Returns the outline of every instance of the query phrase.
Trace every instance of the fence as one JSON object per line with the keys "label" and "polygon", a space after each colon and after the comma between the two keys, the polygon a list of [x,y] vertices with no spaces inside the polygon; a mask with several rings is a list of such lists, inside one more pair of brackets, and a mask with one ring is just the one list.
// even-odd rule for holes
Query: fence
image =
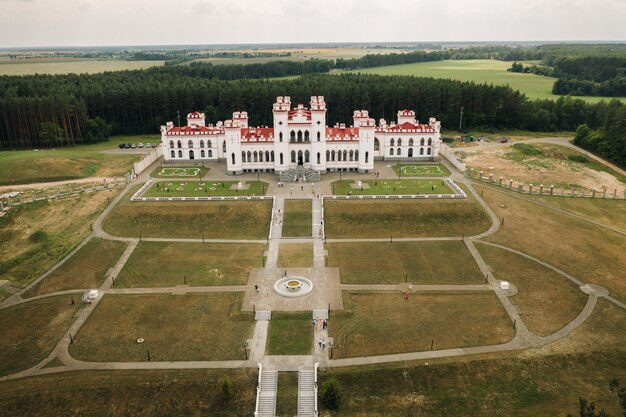
{"label": "fence", "polygon": [[148,153],[143,155],[142,160],[138,161],[133,164],[133,173],[135,176],[140,174],[142,172],[158,159],[162,156],[163,151],[160,142],[158,147],[153,149]]}
{"label": "fence", "polygon": [[453,181],[449,177],[445,180],[451,188],[457,193],[453,194],[420,194],[398,195],[397,194],[391,195],[338,195],[324,196],[325,199],[343,200],[356,199],[451,199],[466,198],[467,196],[465,192]]}
{"label": "fence", "polygon": [[153,181],[151,178],[136,192],[133,195],[130,200],[134,202],[160,202],[183,201],[226,201],[249,200],[269,200],[275,198],[272,196],[218,196],[210,197],[212,196],[190,197],[142,197],[141,194],[152,185]]}
{"label": "fence", "polygon": [[453,151],[445,144],[441,144],[440,151],[440,155],[444,156],[452,165],[462,172],[466,172],[466,164],[462,162],[455,156]]}

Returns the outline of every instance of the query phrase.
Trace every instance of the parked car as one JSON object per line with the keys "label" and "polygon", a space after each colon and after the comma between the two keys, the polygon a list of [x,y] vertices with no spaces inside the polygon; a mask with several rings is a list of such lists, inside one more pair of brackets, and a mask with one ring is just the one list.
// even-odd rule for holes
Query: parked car
{"label": "parked car", "polygon": [[133,148],[133,149],[137,147],[134,143],[133,145],[132,143],[131,148]]}
{"label": "parked car", "polygon": [[123,149],[125,148],[125,144],[121,143],[118,145],[119,149]]}
{"label": "parked car", "polygon": [[143,143],[139,143],[138,148],[144,148],[144,144]]}

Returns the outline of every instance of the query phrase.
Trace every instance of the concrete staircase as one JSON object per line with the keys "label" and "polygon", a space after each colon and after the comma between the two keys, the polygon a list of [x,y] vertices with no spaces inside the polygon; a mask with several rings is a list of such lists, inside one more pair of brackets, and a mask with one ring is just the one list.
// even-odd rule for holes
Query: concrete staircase
{"label": "concrete staircase", "polygon": [[261,369],[260,368],[259,385],[257,389],[257,404],[255,416],[262,417],[275,417],[276,409],[277,378],[277,371],[270,371]]}
{"label": "concrete staircase", "polygon": [[298,398],[297,407],[298,417],[313,417],[317,416],[317,378],[316,374],[317,365],[312,369],[300,369],[298,377]]}

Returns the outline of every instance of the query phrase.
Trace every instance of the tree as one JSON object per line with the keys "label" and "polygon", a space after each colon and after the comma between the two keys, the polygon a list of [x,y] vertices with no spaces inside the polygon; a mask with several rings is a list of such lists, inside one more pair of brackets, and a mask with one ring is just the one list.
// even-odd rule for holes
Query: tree
{"label": "tree", "polygon": [[232,383],[229,377],[225,375],[223,378],[221,386],[222,396],[222,398],[224,402],[228,402],[232,397]]}
{"label": "tree", "polygon": [[84,123],[84,138],[85,142],[94,142],[107,141],[112,131],[112,126],[105,121],[105,120],[98,116],[98,117],[91,119],[88,118]]}
{"label": "tree", "polygon": [[52,122],[42,122],[39,127],[39,138],[41,142],[44,146],[50,146],[61,141],[64,137],[64,131],[56,123]]}
{"label": "tree", "polygon": [[[579,398],[579,417],[609,417],[603,409],[596,415],[595,409],[595,405],[593,402],[588,405],[586,400],[582,398]],[[566,417],[574,417],[571,413]]]}
{"label": "tree", "polygon": [[321,400],[325,407],[335,410],[339,409],[341,405],[341,394],[336,379],[332,378],[324,382],[321,389]]}

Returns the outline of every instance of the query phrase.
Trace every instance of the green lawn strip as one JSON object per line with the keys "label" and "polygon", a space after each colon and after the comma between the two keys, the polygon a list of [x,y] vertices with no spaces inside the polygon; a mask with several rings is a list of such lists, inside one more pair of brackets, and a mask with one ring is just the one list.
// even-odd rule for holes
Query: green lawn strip
{"label": "green lawn strip", "polygon": [[[96,370],[65,372],[0,382],[0,414],[4,416],[39,416],[44,417],[67,416],[92,416],[96,417],[115,416],[167,417],[176,416],[209,416],[224,417],[249,415],[255,406],[258,370],[251,368],[239,369],[153,370]],[[232,399],[225,401],[222,394],[222,383],[224,376],[228,376],[232,384]]]}
{"label": "green lawn strip", "polygon": [[442,180],[428,180],[422,179],[418,180],[410,179],[379,179],[377,180],[369,180],[361,181],[362,185],[358,187],[358,182],[353,180],[348,180],[336,181],[331,184],[334,195],[402,195],[425,194],[452,194],[454,193],[446,183]]}
{"label": "green lawn strip", "polygon": [[[70,348],[71,355],[77,359],[89,361],[147,361],[147,351],[150,351],[152,361],[223,360],[245,359],[244,344],[252,335],[254,322],[252,313],[240,313],[243,294],[237,293],[218,293],[220,294],[183,295],[106,295],[75,337],[75,341]],[[143,344],[136,341],[140,338],[144,338]]]}
{"label": "green lawn strip", "polygon": [[85,288],[96,288],[100,286],[105,278],[107,271],[112,268],[123,253],[127,246],[126,242],[106,240],[98,238],[93,238],[65,263],[42,281],[34,288],[25,294],[26,297],[30,297],[65,290]]}
{"label": "green lawn strip", "polygon": [[353,284],[397,284],[406,280],[415,284],[477,284],[484,283],[484,278],[473,258],[463,243],[459,241],[433,241],[431,242],[331,243],[326,244],[328,252],[328,267],[340,267],[341,279],[342,283]]}
{"label": "green lawn strip", "polygon": [[297,415],[298,379],[298,372],[278,372],[278,388],[276,400],[276,416],[282,416],[289,417]]}
{"label": "green lawn strip", "polygon": [[0,375],[16,372],[33,366],[45,358],[51,351],[64,333],[75,319],[74,314],[79,310],[81,302],[77,302],[72,305],[68,296],[58,296],[33,301],[6,308],[0,310],[0,357]]}
{"label": "green lawn strip", "polygon": [[285,200],[283,222],[282,235],[286,237],[311,237],[312,229],[312,201],[308,199],[304,200],[293,200],[289,199]]}
{"label": "green lawn strip", "polygon": [[400,172],[400,177],[446,177],[452,174],[450,172],[443,164],[407,164],[401,163],[399,164],[395,164],[391,167],[397,176]]}
{"label": "green lawn strip", "polygon": [[261,181],[246,181],[240,189],[238,186],[239,182],[235,181],[222,181],[208,180],[204,181],[192,180],[175,181],[173,180],[157,180],[151,187],[141,195],[145,197],[211,197],[234,196],[263,196],[267,190],[268,183]]}
{"label": "green lawn strip", "polygon": [[356,357],[431,350],[431,344],[437,350],[505,343],[513,338],[515,332],[509,317],[495,294],[491,291],[479,292],[414,292],[407,301],[401,292],[386,293],[344,292],[344,311],[334,311],[329,324],[329,336],[334,337],[335,345],[333,352],[334,358]]}
{"label": "green lawn strip", "polygon": [[171,165],[164,165],[153,170],[150,175],[151,178],[156,178],[191,179],[201,179],[209,172],[210,168],[202,165],[195,166],[183,165],[185,166]]}
{"label": "green lawn strip", "polygon": [[278,266],[280,268],[311,267],[313,264],[313,245],[309,243],[296,243],[292,244],[288,243],[281,244],[279,249]]}
{"label": "green lawn strip", "polygon": [[251,268],[261,268],[263,264],[263,256],[266,246],[261,244],[230,244],[200,243],[166,242],[145,242],[140,243],[132,254],[117,278],[116,287],[165,287],[183,285],[197,286],[216,285],[246,285]]}
{"label": "green lawn strip", "polygon": [[295,312],[283,312],[277,311],[272,313],[268,333],[268,340],[267,353],[273,355],[305,355],[310,354],[312,350],[313,330],[311,322],[311,311]]}
{"label": "green lawn strip", "polygon": [[105,230],[115,236],[141,237],[149,237],[206,238],[241,239],[264,239],[268,236],[272,204],[272,200],[256,201],[221,201],[199,202],[130,202],[129,198],[139,187],[134,187],[114,208],[104,221],[103,226]]}
{"label": "green lawn strip", "polygon": [[324,205],[325,225],[327,238],[414,237],[440,237],[470,235],[481,233],[488,229],[491,223],[487,215],[471,196],[464,199],[419,199],[351,200],[325,200]]}

